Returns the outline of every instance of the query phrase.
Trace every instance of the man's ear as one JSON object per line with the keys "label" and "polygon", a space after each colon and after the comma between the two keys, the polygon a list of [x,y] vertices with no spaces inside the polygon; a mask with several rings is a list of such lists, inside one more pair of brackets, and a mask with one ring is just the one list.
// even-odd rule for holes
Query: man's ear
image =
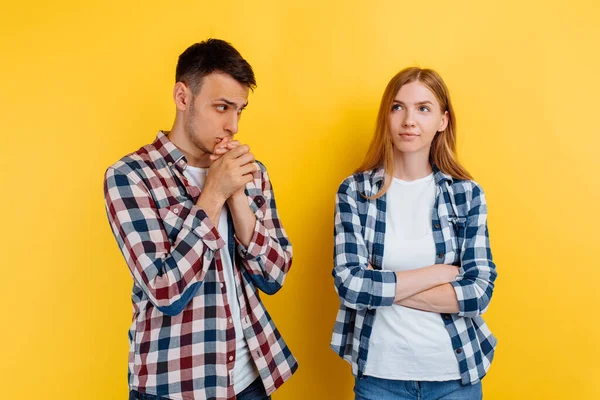
{"label": "man's ear", "polygon": [[174,102],[176,106],[179,111],[184,111],[188,109],[192,103],[192,94],[190,89],[182,82],[177,82],[174,87],[173,92],[173,96]]}

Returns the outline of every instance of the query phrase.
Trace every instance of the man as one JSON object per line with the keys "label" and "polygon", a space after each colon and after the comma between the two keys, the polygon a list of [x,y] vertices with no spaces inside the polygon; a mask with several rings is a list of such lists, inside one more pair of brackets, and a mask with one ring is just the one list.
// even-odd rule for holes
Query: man
{"label": "man", "polygon": [[210,39],[190,46],[179,58],[173,95],[177,116],[170,132],[159,132],[154,142],[123,158],[106,170],[104,191],[109,222],[133,277],[133,320],[130,330],[129,381],[130,399],[266,399],[296,371],[297,364],[260,300],[258,289],[272,295],[280,289],[291,266],[292,248],[279,219],[270,180],[264,165],[255,160],[248,146],[234,140],[242,110],[247,106],[249,90],[257,86],[252,68],[230,44],[221,40]]}

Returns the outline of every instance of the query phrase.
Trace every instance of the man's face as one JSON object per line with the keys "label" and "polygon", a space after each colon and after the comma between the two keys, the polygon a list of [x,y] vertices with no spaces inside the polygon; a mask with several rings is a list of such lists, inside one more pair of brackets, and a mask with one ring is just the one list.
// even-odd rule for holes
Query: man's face
{"label": "man's face", "polygon": [[232,138],[238,132],[238,125],[242,111],[248,102],[249,87],[238,82],[230,76],[222,73],[211,73],[203,78],[199,92],[192,101],[189,108],[183,114],[185,133],[189,141],[199,150],[208,154],[212,154],[216,144],[222,139],[226,137]]}

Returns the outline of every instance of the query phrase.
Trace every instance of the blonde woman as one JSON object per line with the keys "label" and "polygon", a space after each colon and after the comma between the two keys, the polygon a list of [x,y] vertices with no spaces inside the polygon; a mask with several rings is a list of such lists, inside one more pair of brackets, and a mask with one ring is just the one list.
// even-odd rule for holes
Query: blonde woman
{"label": "blonde woman", "polygon": [[342,182],[336,196],[334,279],[340,303],[331,345],[340,356],[351,364],[355,380],[355,400],[422,399],[482,399],[481,380],[487,372],[493,357],[496,341],[481,316],[489,306],[497,274],[489,243],[486,200],[482,189],[455,158],[456,120],[446,85],[434,70],[407,67],[394,76],[385,89],[378,114],[375,134],[363,163],[356,172]]}

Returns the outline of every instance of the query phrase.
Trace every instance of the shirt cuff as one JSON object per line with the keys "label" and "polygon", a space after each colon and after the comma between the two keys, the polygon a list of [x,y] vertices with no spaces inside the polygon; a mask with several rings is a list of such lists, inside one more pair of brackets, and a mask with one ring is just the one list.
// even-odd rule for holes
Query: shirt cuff
{"label": "shirt cuff", "polygon": [[397,277],[395,271],[384,270],[380,270],[381,276],[382,285],[381,292],[381,297],[374,300],[373,305],[376,307],[392,306],[394,304],[396,293]]}
{"label": "shirt cuff", "polygon": [[225,242],[220,235],[217,229],[204,210],[194,204],[190,210],[190,212],[184,221],[183,225],[202,240],[211,250],[216,251],[225,246]]}
{"label": "shirt cuff", "polygon": [[459,280],[450,282],[454,289],[458,301],[459,309],[458,315],[462,317],[469,316],[474,316],[473,313],[477,313],[478,308],[477,293],[474,287],[473,283],[466,280]]}
{"label": "shirt cuff", "polygon": [[269,238],[269,234],[267,230],[257,217],[254,229],[253,235],[247,248],[241,243],[237,237],[235,237],[237,244],[238,252],[243,259],[250,261],[255,260],[266,254],[267,250],[267,245]]}

